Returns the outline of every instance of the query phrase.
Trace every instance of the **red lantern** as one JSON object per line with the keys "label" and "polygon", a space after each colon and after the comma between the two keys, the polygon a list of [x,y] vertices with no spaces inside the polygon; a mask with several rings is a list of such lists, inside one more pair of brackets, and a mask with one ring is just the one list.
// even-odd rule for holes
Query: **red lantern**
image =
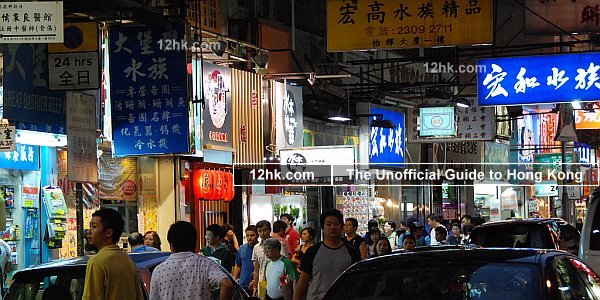
{"label": "red lantern", "polygon": [[192,184],[195,197],[199,199],[202,199],[207,197],[208,196],[209,186],[209,175],[207,171],[205,170],[199,169],[194,171],[193,182]]}
{"label": "red lantern", "polygon": [[228,172],[227,171],[226,175],[228,179],[229,184],[228,185],[228,192],[225,198],[223,199],[227,202],[233,200],[235,193],[234,178],[232,173]]}
{"label": "red lantern", "polygon": [[224,185],[223,200],[226,200],[229,196],[231,188],[232,183],[230,179],[228,174],[230,174],[230,173],[226,171],[224,172],[223,173]]}
{"label": "red lantern", "polygon": [[208,175],[208,193],[206,198],[204,199],[209,200],[215,200],[215,178],[214,171],[210,170],[211,171],[207,171]]}
{"label": "red lantern", "polygon": [[216,190],[215,195],[216,199],[214,200],[219,200],[223,199],[224,191],[224,176],[222,171],[215,171],[216,177],[215,181],[216,179],[215,190]]}

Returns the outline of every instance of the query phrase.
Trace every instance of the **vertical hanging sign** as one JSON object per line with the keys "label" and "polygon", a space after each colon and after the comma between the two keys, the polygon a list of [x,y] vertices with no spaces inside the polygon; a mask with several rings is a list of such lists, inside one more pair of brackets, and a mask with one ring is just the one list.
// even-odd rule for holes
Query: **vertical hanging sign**
{"label": "vertical hanging sign", "polygon": [[69,180],[77,182],[86,182],[97,183],[98,179],[97,158],[96,133],[96,100],[95,96],[71,92],[67,93],[67,144],[68,150],[67,161]]}
{"label": "vertical hanging sign", "polygon": [[118,156],[175,153],[189,153],[189,122],[186,80],[186,50],[162,47],[184,37],[184,25],[177,25],[172,29],[159,29],[151,27],[124,27],[112,29],[109,34],[110,56],[111,103],[113,143],[113,155]]}

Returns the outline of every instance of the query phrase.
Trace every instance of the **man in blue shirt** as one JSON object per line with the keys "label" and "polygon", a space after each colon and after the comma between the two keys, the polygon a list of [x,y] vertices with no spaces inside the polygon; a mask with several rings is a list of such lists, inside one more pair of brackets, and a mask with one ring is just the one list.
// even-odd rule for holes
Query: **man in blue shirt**
{"label": "man in blue shirt", "polygon": [[134,253],[153,252],[157,252],[160,251],[156,248],[149,246],[145,246],[144,243],[144,238],[142,234],[138,232],[132,232],[128,237],[128,242],[131,250],[130,251]]}
{"label": "man in blue shirt", "polygon": [[252,255],[254,246],[258,243],[258,233],[257,229],[255,225],[250,225],[245,229],[246,239],[247,243],[240,246],[233,270],[232,274],[234,278],[239,279],[240,284],[245,290],[251,294],[251,291],[249,287],[253,276],[254,268],[252,259]]}

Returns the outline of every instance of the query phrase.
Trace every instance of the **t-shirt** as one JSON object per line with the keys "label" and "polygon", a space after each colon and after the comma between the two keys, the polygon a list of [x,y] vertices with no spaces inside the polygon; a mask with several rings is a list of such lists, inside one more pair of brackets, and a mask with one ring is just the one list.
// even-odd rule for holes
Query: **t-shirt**
{"label": "t-shirt", "polygon": [[152,252],[159,252],[159,250],[157,248],[149,246],[145,246],[145,245],[134,249],[134,250],[130,251],[133,253],[137,253]]}
{"label": "t-shirt", "polygon": [[[219,285],[220,281],[228,277],[221,267],[210,258],[199,255],[189,252],[179,252],[171,254],[169,258],[155,268],[152,275],[151,281],[150,300],[193,299],[212,299],[211,292],[211,287]],[[127,296],[120,299],[129,299]]]}
{"label": "t-shirt", "polygon": [[115,245],[110,245],[103,248],[94,256],[89,259],[86,269],[85,281],[83,297],[84,300],[113,299],[132,299],[143,300],[143,295],[139,277],[135,263],[129,257],[126,253],[121,250],[119,246]]}
{"label": "t-shirt", "polygon": [[310,276],[307,295],[307,299],[322,299],[326,292],[336,279],[343,271],[356,262],[360,261],[360,255],[356,249],[345,243],[340,247],[335,249],[327,247],[322,241],[307,249],[299,269]]}
{"label": "t-shirt", "polygon": [[276,261],[272,261],[268,262],[266,268],[267,290],[267,294],[270,298],[275,299],[283,297],[283,291],[285,287],[281,285],[281,276],[289,275],[291,282],[287,284],[293,284],[292,282],[298,278],[296,271],[291,262],[288,258],[282,256],[281,258]]}
{"label": "t-shirt", "polygon": [[239,249],[236,258],[235,264],[241,266],[240,279],[240,285],[243,287],[248,287],[252,279],[252,274],[254,270],[252,259],[253,249],[254,247],[247,244],[243,244]]}
{"label": "t-shirt", "polygon": [[[253,262],[256,261],[259,263],[259,281],[261,281],[265,280],[264,273],[267,262],[270,261],[265,255],[262,240],[261,243],[257,245],[253,248],[252,259]],[[281,249],[280,253],[282,256],[286,256],[287,254],[282,246]]]}
{"label": "t-shirt", "polygon": [[209,246],[201,249],[200,252],[204,255],[213,257],[219,260],[221,265],[229,272],[232,272],[232,267],[234,259],[232,254],[223,242],[221,245],[216,249],[214,249]]}
{"label": "t-shirt", "polygon": [[344,236],[343,241],[346,243],[356,249],[360,253],[359,247],[364,241],[364,240],[361,236],[357,235],[349,241],[346,236],[345,238]]}
{"label": "t-shirt", "polygon": [[290,253],[290,257],[294,257],[296,249],[300,244],[300,236],[298,232],[292,227],[291,227],[287,229],[286,233],[286,237],[285,237],[289,244]]}

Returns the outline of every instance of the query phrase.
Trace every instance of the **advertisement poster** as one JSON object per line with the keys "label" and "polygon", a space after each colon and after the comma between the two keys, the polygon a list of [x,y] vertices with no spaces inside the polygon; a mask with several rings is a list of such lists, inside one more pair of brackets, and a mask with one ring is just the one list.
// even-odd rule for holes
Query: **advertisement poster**
{"label": "advertisement poster", "polygon": [[137,187],[136,180],[137,164],[135,158],[113,158],[110,153],[104,152],[99,161],[99,196],[101,200],[126,201],[133,201],[137,199]]}
{"label": "advertisement poster", "polygon": [[205,104],[203,112],[203,141],[204,145],[232,148],[232,136],[231,87],[231,69],[208,63],[203,64],[203,84]]}

